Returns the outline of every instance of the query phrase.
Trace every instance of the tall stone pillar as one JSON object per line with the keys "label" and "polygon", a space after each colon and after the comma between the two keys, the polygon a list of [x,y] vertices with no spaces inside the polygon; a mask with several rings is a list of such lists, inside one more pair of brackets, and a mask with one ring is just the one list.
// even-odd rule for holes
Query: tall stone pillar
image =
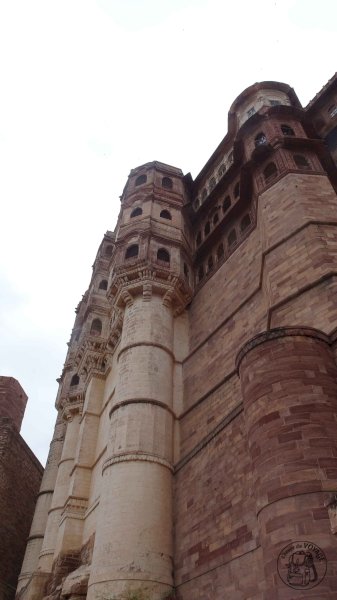
{"label": "tall stone pillar", "polygon": [[159,295],[149,293],[145,296],[127,297],[121,343],[118,352],[118,376],[113,403],[110,413],[110,432],[106,458],[103,467],[103,480],[93,559],[88,591],[88,599],[119,597],[122,592],[139,589],[146,590],[153,600],[162,598],[172,587],[172,465],[173,437],[172,386],[173,358],[172,348],[173,338],[173,310]]}
{"label": "tall stone pillar", "polygon": [[44,585],[49,572],[40,569],[37,571],[40,553],[42,548],[49,513],[57,475],[59,462],[61,458],[66,424],[60,415],[58,415],[55,426],[53,438],[51,443],[47,461],[41,484],[40,490],[37,498],[36,507],[20,575],[17,590],[19,593],[29,583],[26,598],[42,598]]}
{"label": "tall stone pillar", "polygon": [[259,524],[266,585],[264,599],[291,599],[320,598],[331,599],[336,597],[337,581],[337,545],[330,529],[326,500],[337,487],[337,368],[326,336],[313,328],[279,328],[259,335],[246,344],[240,352],[237,360],[242,388],[249,449],[255,478],[256,511]]}

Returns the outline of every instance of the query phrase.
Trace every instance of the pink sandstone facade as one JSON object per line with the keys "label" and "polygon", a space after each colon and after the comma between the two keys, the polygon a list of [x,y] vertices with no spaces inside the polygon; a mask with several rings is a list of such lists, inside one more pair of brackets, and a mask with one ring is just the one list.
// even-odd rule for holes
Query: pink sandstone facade
{"label": "pink sandstone facade", "polygon": [[304,109],[292,88],[283,83],[265,82],[252,85],[235,100],[229,112],[227,133],[196,179],[158,161],[132,169],[121,197],[121,212],[114,232],[107,231],[98,250],[89,287],[79,305],[56,402],[58,417],[19,581],[18,596],[23,600],[86,599],[272,600],[308,599],[331,600],[337,596],[337,172],[337,79],[335,75]]}

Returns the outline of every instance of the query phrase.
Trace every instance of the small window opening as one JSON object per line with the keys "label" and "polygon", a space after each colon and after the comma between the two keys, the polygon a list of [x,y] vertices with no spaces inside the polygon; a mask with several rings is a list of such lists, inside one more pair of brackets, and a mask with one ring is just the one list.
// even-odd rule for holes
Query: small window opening
{"label": "small window opening", "polygon": [[296,154],[293,156],[296,166],[301,169],[311,169],[311,167],[306,157],[302,155]]}
{"label": "small window opening", "polygon": [[94,319],[92,322],[90,331],[90,335],[100,336],[102,331],[102,323],[100,319]]}
{"label": "small window opening", "polygon": [[199,198],[196,198],[194,202],[194,208],[196,211],[199,207],[200,206],[200,202]]}
{"label": "small window opening", "polygon": [[169,211],[165,209],[160,212],[160,217],[165,219],[172,220],[172,217]]}
{"label": "small window opening", "polygon": [[207,196],[207,190],[205,187],[202,191],[202,200],[205,200]]}
{"label": "small window opening", "polygon": [[132,244],[134,245],[129,246],[126,251],[125,256],[126,259],[137,257],[139,252],[139,246],[136,244]]}
{"label": "small window opening", "polygon": [[233,246],[236,242],[237,241],[237,237],[236,230],[234,229],[232,229],[229,234],[228,237],[228,243],[229,247]]}
{"label": "small window opening", "polygon": [[72,377],[70,384],[70,386],[75,386],[79,384],[80,380],[78,375],[76,374],[75,373]]}
{"label": "small window opening", "polygon": [[255,147],[256,147],[267,144],[267,140],[266,135],[262,132],[261,132],[257,134],[254,141],[255,143]]}
{"label": "small window opening", "polygon": [[256,107],[251,107],[247,112],[247,116],[248,118],[254,115],[256,111],[255,108]]}
{"label": "small window opening", "polygon": [[283,134],[283,135],[288,136],[295,136],[295,132],[294,132],[293,128],[286,124],[281,124],[281,130]]}
{"label": "small window opening", "polygon": [[250,215],[248,214],[246,214],[241,221],[240,228],[242,233],[244,231],[250,226],[251,222]]}
{"label": "small window opening", "polygon": [[208,271],[211,271],[212,270],[214,265],[213,260],[212,254],[210,257],[209,255],[208,262]]}
{"label": "small window opening", "polygon": [[213,225],[216,225],[218,222],[219,221],[219,217],[218,213],[215,213],[213,219]]}
{"label": "small window opening", "polygon": [[226,170],[226,168],[224,164],[221,164],[218,171],[218,176],[221,177],[225,174]]}
{"label": "small window opening", "polygon": [[201,233],[202,232],[198,232],[196,239],[196,243],[198,247],[200,245],[202,240]]}
{"label": "small window opening", "polygon": [[132,218],[135,217],[142,215],[143,213],[142,209],[140,207],[136,207],[131,213],[130,217]]}
{"label": "small window opening", "polygon": [[201,265],[198,270],[198,280],[201,281],[203,279],[204,275],[204,270],[203,265]]}
{"label": "small window opening", "polygon": [[265,183],[269,183],[276,177],[278,173],[277,168],[274,162],[269,162],[263,171],[263,175],[265,180]]}
{"label": "small window opening", "polygon": [[135,185],[138,186],[146,183],[147,181],[147,175],[143,174],[144,175],[141,175],[136,178]]}
{"label": "small window opening", "polygon": [[270,101],[271,106],[274,106],[281,105],[281,101],[280,100],[272,99]]}
{"label": "small window opening", "polygon": [[162,180],[162,187],[166,189],[172,189],[173,187],[173,182],[171,178],[167,177],[163,177]]}
{"label": "small window opening", "polygon": [[222,208],[224,213],[227,212],[231,205],[231,201],[230,196],[226,196],[223,202]]}
{"label": "small window opening", "polygon": [[337,106],[334,104],[329,107],[328,112],[331,118],[332,118],[337,115]]}
{"label": "small window opening", "polygon": [[105,248],[105,256],[107,257],[111,257],[112,255],[113,250],[113,246],[111,245],[107,245]]}
{"label": "small window opening", "polygon": [[106,290],[107,290],[108,285],[108,281],[106,280],[101,280],[99,284],[99,289]]}
{"label": "small window opening", "polygon": [[210,222],[207,222],[205,226],[204,231],[205,236],[209,234],[210,232]]}
{"label": "small window opening", "polygon": [[223,259],[224,253],[224,247],[222,243],[218,246],[217,251],[217,259],[220,260],[221,260],[222,257]]}
{"label": "small window opening", "polygon": [[184,262],[183,268],[185,277],[188,278],[189,272],[189,270],[186,263]]}
{"label": "small window opening", "polygon": [[234,188],[234,196],[235,198],[239,198],[240,194],[240,184],[241,183],[237,182]]}
{"label": "small window opening", "polygon": [[170,263],[170,255],[168,251],[164,248],[160,248],[157,252],[157,259],[165,262]]}

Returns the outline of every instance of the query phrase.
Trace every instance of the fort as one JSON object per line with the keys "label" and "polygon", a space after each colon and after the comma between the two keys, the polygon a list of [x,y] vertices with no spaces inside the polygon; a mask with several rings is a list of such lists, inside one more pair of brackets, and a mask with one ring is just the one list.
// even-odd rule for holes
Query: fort
{"label": "fort", "polygon": [[197,600],[257,600],[318,598],[332,600],[337,592],[337,195],[337,78],[336,74],[304,108],[290,85],[271,81],[253,84],[234,101],[228,114],[228,131],[195,180],[177,168],[154,161],[131,170],[121,197],[121,209],[115,230],[106,232],[96,255],[90,285],[79,304],[56,400],[57,420],[19,581],[18,597],[23,600],[109,600],[126,598]]}

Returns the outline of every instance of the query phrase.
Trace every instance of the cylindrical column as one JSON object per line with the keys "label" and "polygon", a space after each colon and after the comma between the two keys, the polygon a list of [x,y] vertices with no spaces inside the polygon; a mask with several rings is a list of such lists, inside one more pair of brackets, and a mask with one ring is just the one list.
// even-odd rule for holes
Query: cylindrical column
{"label": "cylindrical column", "polygon": [[30,581],[30,591],[26,598],[34,597],[36,593],[44,582],[41,570],[36,577],[36,583],[31,580],[31,575],[37,571],[39,556],[41,550],[46,528],[47,520],[55,485],[59,462],[61,457],[66,425],[63,419],[58,415],[55,426],[53,438],[51,443],[47,461],[41,484],[29,537],[17,589],[18,593]]}
{"label": "cylindrical column", "polygon": [[80,417],[78,413],[73,415],[67,423],[64,443],[60,462],[59,462],[54,494],[52,498],[51,506],[49,511],[45,534],[39,560],[39,569],[43,571],[50,572],[52,568],[52,564],[55,557],[55,551],[60,533],[59,532],[59,527],[61,515],[66,500],[69,494],[70,473],[74,463],[74,459],[78,437]]}
{"label": "cylindrical column", "polygon": [[160,598],[172,588],[172,452],[173,448],[172,377],[173,365],[172,342],[172,309],[163,304],[161,297],[153,296],[146,302],[141,297],[134,299],[133,304],[126,307],[122,336],[118,359],[119,369],[113,406],[110,412],[111,423],[107,454],[103,467],[103,477],[100,507],[88,593],[88,599],[113,596],[131,589],[145,589],[153,600]]}
{"label": "cylindrical column", "polygon": [[254,489],[264,563],[265,599],[293,599],[295,589],[297,599],[324,597],[331,600],[336,597],[337,581],[337,546],[331,531],[325,501],[337,487],[337,370],[327,338],[322,332],[308,328],[282,328],[261,334],[246,344],[237,357],[242,388],[248,441],[255,481]]}

